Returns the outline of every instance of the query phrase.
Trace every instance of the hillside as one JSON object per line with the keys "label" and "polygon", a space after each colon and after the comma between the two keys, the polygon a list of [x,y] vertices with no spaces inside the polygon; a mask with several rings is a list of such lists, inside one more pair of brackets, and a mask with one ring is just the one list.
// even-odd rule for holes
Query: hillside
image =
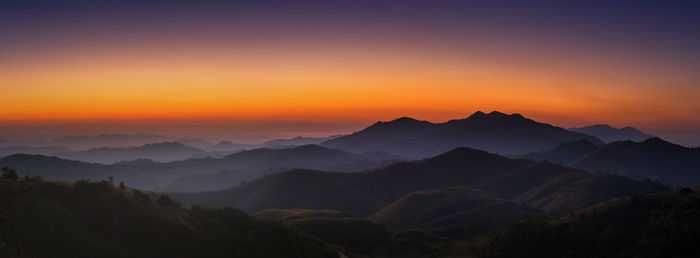
{"label": "hillside", "polygon": [[364,218],[353,217],[346,213],[329,210],[282,209],[268,209],[253,214],[256,216],[279,220],[319,239],[338,249],[343,253],[351,257],[379,257],[394,258],[413,257],[417,258],[438,257],[447,253],[455,241],[427,233],[413,230],[403,231],[389,231],[385,226]]}
{"label": "hillside", "polygon": [[478,236],[496,228],[508,226],[518,220],[540,213],[536,209],[508,200],[495,197],[480,191],[462,187],[452,187],[440,189],[420,191],[411,193],[370,216],[373,221],[393,229],[409,229],[425,231],[452,238],[464,238]]}
{"label": "hillside", "polygon": [[[225,190],[208,192],[185,194],[172,194],[175,198],[187,204],[198,204],[236,207],[253,212],[271,208],[327,209],[342,211],[359,216],[366,216],[378,211],[409,193],[422,190],[437,189],[453,186],[463,186],[476,188],[493,195],[518,201],[553,214],[559,214],[578,209],[612,198],[643,192],[667,189],[651,181],[635,181],[625,177],[589,174],[583,171],[553,164],[522,160],[515,160],[482,151],[465,148],[458,148],[432,158],[410,162],[402,162],[364,172],[350,173],[338,173],[309,170],[293,170],[269,175],[240,186]],[[619,185],[626,187],[614,188]]]}
{"label": "hillside", "polygon": [[690,186],[700,183],[700,148],[688,148],[665,141],[659,138],[651,138],[641,142],[623,141],[610,143],[602,146],[594,147],[584,143],[566,143],[550,151],[524,156],[529,158],[559,162],[567,166],[579,168],[592,172],[606,172],[626,175],[659,179],[667,183],[680,186]]}
{"label": "hillside", "polygon": [[95,148],[83,151],[58,153],[57,156],[66,159],[106,164],[116,163],[114,162],[142,159],[147,159],[159,162],[167,162],[186,159],[194,156],[207,154],[204,150],[188,146],[178,142],[164,142],[148,144],[136,147],[111,147]]}
{"label": "hillside", "polygon": [[205,147],[208,151],[217,151],[234,152],[246,150],[259,149],[263,148],[268,149],[279,149],[307,145],[316,145],[328,140],[340,137],[341,135],[335,135],[327,137],[305,137],[299,136],[287,139],[277,139],[271,140],[258,144],[250,144],[234,143],[227,141],[221,141],[216,144]]}
{"label": "hillside", "polygon": [[111,176],[118,182],[122,181],[135,188],[151,190],[157,189],[175,191],[199,191],[221,189],[240,184],[243,180],[251,180],[264,175],[293,168],[307,168],[343,171],[363,170],[389,164],[399,157],[381,153],[356,154],[310,145],[284,149],[263,149],[240,152],[221,158],[209,158],[193,159],[163,163],[143,161],[112,164],[108,165],[75,161],[37,155],[16,154],[0,159],[0,166],[6,166],[16,168],[22,175],[39,176],[51,180],[59,180],[73,182],[81,179],[104,180]]}
{"label": "hillside", "polygon": [[454,257],[613,257],[695,257],[700,250],[697,242],[700,236],[700,194],[686,187],[680,191],[638,195],[614,200],[576,212],[562,218],[547,221],[544,217],[516,224],[506,229],[490,235],[484,241],[471,247],[467,245],[459,251],[455,252]]}
{"label": "hillside", "polygon": [[321,145],[356,152],[383,151],[409,157],[422,158],[436,155],[458,147],[468,147],[506,155],[517,155],[543,151],[551,149],[561,143],[579,140],[584,140],[597,144],[604,144],[595,137],[570,131],[547,124],[537,122],[517,114],[508,115],[495,111],[490,113],[477,112],[467,118],[436,124],[405,117],[388,122],[378,122],[358,132],[323,142]]}
{"label": "hillside", "polygon": [[577,128],[569,128],[570,131],[591,135],[596,137],[602,140],[607,143],[618,141],[624,141],[628,140],[635,141],[643,141],[654,136],[645,133],[637,129],[632,127],[616,128],[610,126],[606,124],[597,124],[599,125],[594,125]]}
{"label": "hillside", "polygon": [[338,257],[337,253],[316,240],[278,222],[252,217],[239,210],[229,208],[215,209],[196,207],[189,209],[180,208],[179,204],[166,196],[152,194],[130,189],[115,187],[108,181],[92,182],[80,181],[74,184],[46,182],[39,179],[16,179],[2,178],[0,182],[0,233],[0,257],[300,257]]}
{"label": "hillside", "polygon": [[7,147],[0,147],[0,157],[9,156],[9,155],[21,153],[26,154],[34,154],[51,156],[52,155],[56,155],[60,153],[66,152],[70,151],[67,149],[62,147],[48,146],[41,147],[25,146],[9,146]]}

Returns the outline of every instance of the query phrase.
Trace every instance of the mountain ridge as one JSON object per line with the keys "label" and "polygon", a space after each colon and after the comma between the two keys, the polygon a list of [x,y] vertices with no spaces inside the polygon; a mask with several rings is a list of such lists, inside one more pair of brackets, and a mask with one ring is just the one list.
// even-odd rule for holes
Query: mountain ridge
{"label": "mountain ridge", "polygon": [[[611,198],[642,191],[666,188],[653,182],[636,181],[620,176],[590,174],[582,170],[564,167],[559,165],[525,160],[511,159],[487,152],[461,147],[434,157],[416,161],[394,163],[390,165],[361,172],[351,173],[339,173],[314,170],[291,170],[268,175],[239,186],[224,190],[185,194],[172,193],[175,198],[187,204],[199,203],[208,205],[237,207],[252,212],[272,208],[324,209],[337,210],[360,216],[368,216],[411,192],[457,186],[472,187],[497,196],[501,196],[542,209],[551,214],[561,214]],[[601,191],[613,186],[621,186],[613,191]]]}
{"label": "mountain ridge", "polygon": [[569,131],[562,128],[539,122],[526,118],[519,114],[506,114],[496,111],[485,113],[479,111],[463,119],[457,119],[437,124],[406,117],[399,118],[388,122],[377,122],[364,129],[348,135],[325,141],[320,145],[328,147],[348,150],[354,152],[383,151],[407,157],[422,158],[436,155],[458,147],[467,147],[479,149],[501,154],[524,154],[551,149],[560,143],[576,140],[587,140],[595,144],[604,144],[600,140],[592,136]]}
{"label": "mountain ridge", "polygon": [[628,140],[637,141],[642,141],[656,136],[649,135],[636,128],[628,126],[620,128],[616,128],[611,126],[607,124],[597,124],[593,125],[575,128],[569,128],[569,130],[576,132],[588,134],[596,137],[602,140],[607,143],[618,141]]}

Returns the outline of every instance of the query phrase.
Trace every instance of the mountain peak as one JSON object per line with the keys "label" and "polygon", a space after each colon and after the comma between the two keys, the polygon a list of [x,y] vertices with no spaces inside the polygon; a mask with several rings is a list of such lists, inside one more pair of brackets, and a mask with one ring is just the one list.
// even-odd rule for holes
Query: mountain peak
{"label": "mountain peak", "polygon": [[676,145],[662,139],[658,137],[652,137],[643,141],[642,144],[657,145],[661,146],[670,145]]}
{"label": "mountain peak", "polygon": [[510,118],[525,119],[522,115],[518,113],[508,114],[497,111],[492,111],[488,113],[488,114],[481,111],[477,111],[465,119],[468,119],[466,120],[485,119],[501,119]]}
{"label": "mountain peak", "polygon": [[420,121],[410,117],[405,117],[405,116],[393,120],[387,123],[392,123],[390,122],[397,123],[407,123],[422,122]]}
{"label": "mountain peak", "polygon": [[401,117],[396,119],[386,122],[379,121],[374,124],[368,128],[376,128],[380,127],[383,128],[406,127],[424,126],[428,125],[432,125],[433,124],[427,121],[423,121],[408,117]]}
{"label": "mountain peak", "polygon": [[643,141],[649,138],[653,137],[635,128],[628,126],[619,129],[614,127],[607,124],[596,124],[594,125],[576,128],[571,128],[568,130],[594,136],[602,140],[607,143],[618,141],[630,140],[638,142]]}

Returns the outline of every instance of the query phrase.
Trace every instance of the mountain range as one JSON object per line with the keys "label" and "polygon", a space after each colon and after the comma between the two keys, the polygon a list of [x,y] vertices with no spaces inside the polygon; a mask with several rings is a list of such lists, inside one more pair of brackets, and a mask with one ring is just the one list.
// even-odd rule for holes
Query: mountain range
{"label": "mountain range", "polygon": [[487,114],[479,111],[466,118],[436,124],[405,117],[387,122],[378,122],[358,132],[326,141],[320,145],[355,152],[383,151],[411,158],[422,158],[436,155],[458,147],[468,147],[505,155],[516,155],[549,150],[564,142],[580,140],[586,140],[597,145],[604,144],[601,140],[589,135],[566,130],[562,128],[534,121],[517,114],[509,115],[495,111]]}
{"label": "mountain range", "polygon": [[216,144],[209,146],[203,148],[210,151],[236,152],[236,151],[256,149],[263,148],[272,149],[287,148],[296,146],[309,145],[314,145],[319,144],[325,141],[337,138],[343,135],[334,135],[327,137],[306,137],[298,136],[293,138],[285,139],[277,139],[268,141],[258,144],[251,144],[235,143],[228,141],[221,141]]}
{"label": "mountain range", "polygon": [[[236,185],[243,181],[252,179],[282,170],[297,168],[323,169],[348,172],[368,169],[388,164],[402,158],[381,152],[358,154],[311,145],[297,147],[282,149],[260,149],[235,153],[222,158],[209,158],[189,159],[163,163],[141,160],[111,164],[90,163],[39,155],[15,154],[0,159],[0,166],[7,166],[17,169],[23,175],[40,176],[46,179],[72,182],[83,179],[102,180],[112,177],[117,181],[122,181],[132,187],[149,190],[160,189],[166,189],[172,191],[199,191],[221,189]],[[178,180],[182,177],[187,177],[192,180]]]}
{"label": "mountain range", "polygon": [[203,150],[185,145],[178,142],[164,142],[160,143],[156,143],[135,147],[111,147],[95,148],[83,151],[77,151],[58,153],[55,156],[66,159],[107,164],[124,161],[128,161],[142,159],[149,159],[158,162],[167,162],[186,159],[199,155],[203,155],[207,153]]}
{"label": "mountain range", "polygon": [[250,212],[273,208],[326,209],[342,211],[358,216],[370,216],[412,192],[457,186],[474,188],[502,199],[511,200],[554,215],[563,214],[606,200],[635,193],[667,189],[662,185],[649,181],[638,181],[615,175],[597,175],[551,163],[512,159],[483,151],[466,148],[458,148],[443,154],[423,160],[397,163],[363,172],[349,173],[339,173],[300,169],[271,174],[230,189],[210,192],[172,194],[175,198],[186,204],[196,204],[237,207]]}
{"label": "mountain range", "polygon": [[632,127],[616,128],[610,126],[606,124],[598,124],[596,125],[588,126],[577,128],[569,128],[570,132],[571,131],[582,133],[594,136],[598,138],[607,143],[618,141],[623,141],[627,140],[636,141],[642,141],[654,137],[643,132],[637,129]]}
{"label": "mountain range", "polygon": [[605,172],[658,179],[670,184],[680,186],[693,186],[700,181],[700,148],[688,148],[665,141],[655,137],[640,142],[628,141],[613,142],[602,146],[597,146],[585,141],[580,141],[564,143],[549,151],[527,155],[523,157],[539,160],[544,160],[586,170],[590,172]]}

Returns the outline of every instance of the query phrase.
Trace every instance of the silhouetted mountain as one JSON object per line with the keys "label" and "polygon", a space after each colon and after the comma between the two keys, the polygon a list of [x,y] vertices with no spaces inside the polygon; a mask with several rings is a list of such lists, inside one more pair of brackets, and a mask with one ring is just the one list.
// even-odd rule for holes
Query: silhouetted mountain
{"label": "silhouetted mountain", "polygon": [[205,149],[212,151],[222,151],[235,152],[245,150],[258,149],[262,148],[271,149],[277,149],[293,147],[307,145],[316,145],[328,140],[337,138],[344,135],[334,135],[332,136],[319,138],[311,137],[306,137],[298,136],[293,138],[287,139],[278,139],[272,140],[259,144],[246,144],[234,143],[227,141],[221,141],[215,145],[209,146]]}
{"label": "silhouetted mountain", "polygon": [[440,235],[453,238],[466,238],[480,235],[496,228],[507,226],[525,217],[539,213],[536,209],[504,199],[489,195],[481,191],[462,187],[451,187],[442,189],[420,191],[411,193],[370,216],[373,221],[395,229],[412,229],[430,232]]}
{"label": "silhouetted mountain", "polygon": [[14,154],[35,154],[51,156],[61,153],[70,151],[68,149],[61,147],[50,146],[44,147],[19,146],[18,146],[11,146],[7,147],[0,147],[0,157],[6,156]]}
{"label": "silhouetted mountain", "polygon": [[646,134],[641,131],[637,129],[632,127],[616,128],[610,126],[606,124],[598,124],[596,125],[588,126],[577,128],[570,128],[569,130],[594,136],[602,140],[607,143],[618,141],[623,141],[627,140],[636,141],[642,141],[655,136]]}
{"label": "silhouetted mountain", "polygon": [[177,140],[177,142],[188,146],[196,148],[203,149],[212,145],[213,144],[202,139],[196,138],[182,138]]}
{"label": "silhouetted mountain", "polygon": [[[23,175],[40,176],[52,180],[59,180],[72,182],[82,179],[103,180],[112,175],[116,181],[123,181],[129,185],[141,189],[166,189],[170,191],[199,191],[221,189],[236,185],[245,180],[250,180],[270,173],[293,168],[304,168],[323,169],[339,171],[350,171],[363,170],[388,164],[395,161],[399,158],[383,153],[354,154],[343,151],[329,149],[317,146],[303,146],[295,148],[279,149],[263,149],[240,152],[221,158],[208,158],[184,160],[165,163],[147,162],[122,162],[108,165],[75,161],[37,155],[16,154],[0,159],[0,166],[7,166],[15,168]],[[181,180],[177,179],[188,176],[192,176]]]}
{"label": "silhouetted mountain", "polygon": [[206,149],[210,151],[217,151],[234,152],[241,151],[246,149],[250,149],[254,148],[255,145],[251,144],[244,144],[234,143],[227,141],[221,141],[216,144],[211,146],[208,146]]}
{"label": "silhouetted mountain", "polygon": [[591,172],[606,172],[661,179],[666,182],[674,185],[691,186],[700,182],[700,148],[688,148],[665,141],[659,138],[651,138],[642,142],[624,141],[615,142],[595,148],[581,143],[571,143],[563,144],[559,147],[547,152],[527,155],[530,158],[542,160],[558,161],[568,166],[584,169]]}
{"label": "silhouetted mountain", "polygon": [[184,145],[178,142],[163,142],[143,145],[138,147],[114,148],[96,148],[83,151],[61,153],[57,154],[60,158],[89,162],[95,162],[105,164],[109,164],[120,161],[125,161],[139,159],[148,159],[159,162],[166,162],[180,160],[190,158],[197,155],[204,155],[206,152],[200,149]]}
{"label": "silhouetted mountain", "polygon": [[241,152],[229,155],[220,160],[225,169],[215,173],[196,174],[180,178],[160,189],[164,191],[181,192],[190,192],[225,189],[248,180],[254,179],[263,175],[294,168],[307,168],[346,172],[358,171],[378,167],[402,160],[401,158],[390,154],[378,152],[359,154],[354,154],[340,150],[330,149],[314,145],[307,145],[298,147],[283,149],[259,149]]}
{"label": "silhouetted mountain", "polygon": [[0,178],[0,257],[298,257],[338,257],[337,253],[320,242],[279,222],[252,217],[241,211],[232,208],[214,209],[198,207],[184,208],[167,196],[148,193],[115,186],[106,181],[93,183],[82,181],[72,184],[47,182],[36,179],[18,179]]}
{"label": "silhouetted mountain", "polygon": [[647,181],[636,181],[620,176],[593,175],[580,170],[547,163],[542,163],[526,160],[514,160],[482,151],[465,148],[459,148],[432,158],[411,162],[402,162],[365,172],[349,173],[338,173],[309,170],[293,170],[270,175],[227,190],[187,194],[173,194],[176,198],[188,204],[199,204],[237,207],[253,212],[270,208],[293,208],[338,210],[361,216],[372,214],[411,192],[455,186],[473,187],[494,195],[518,201],[552,214],[561,214],[615,197],[665,188],[655,183]]}
{"label": "silhouetted mountain", "polygon": [[280,139],[268,141],[263,143],[261,147],[270,148],[274,148],[294,146],[309,145],[319,144],[325,141],[337,138],[344,135],[334,135],[327,137],[306,137],[298,136],[293,138],[287,139]]}
{"label": "silhouetted mountain", "polygon": [[677,192],[672,192],[637,195],[611,201],[573,213],[565,217],[548,221],[544,217],[522,222],[490,235],[480,243],[473,244],[469,249],[463,248],[462,252],[456,252],[450,257],[606,257],[695,257],[700,251],[698,243],[700,236],[700,200],[700,194],[687,188]]}
{"label": "silhouetted mountain", "polygon": [[[281,220],[288,224],[333,246],[339,246],[344,254],[354,257],[356,255],[363,257],[375,252],[376,249],[387,249],[395,244],[391,233],[383,226],[364,218],[353,217],[348,214],[336,211],[326,210],[282,209],[269,209],[255,213],[255,216],[272,219]],[[375,253],[376,257],[391,257],[385,252]],[[414,257],[421,252],[417,248],[409,248],[414,251],[413,256]],[[417,247],[421,245],[417,243],[413,243]]]}
{"label": "silhouetted mountain", "polygon": [[425,157],[435,155],[457,147],[467,147],[485,150],[491,152],[505,154],[524,154],[549,150],[564,142],[579,140],[586,140],[596,144],[603,144],[597,138],[587,135],[573,132],[557,127],[527,119],[518,114],[509,115],[494,111],[488,114],[479,111],[465,119],[449,121],[445,123],[437,124],[405,117],[388,122],[378,122],[365,129],[355,133],[324,142],[320,145],[356,152],[383,151],[409,157]]}
{"label": "silhouetted mountain", "polygon": [[545,152],[528,154],[521,157],[537,160],[544,160],[555,163],[560,164],[567,165],[576,160],[598,149],[600,147],[582,139],[581,141],[567,142],[561,144],[552,150]]}
{"label": "silhouetted mountain", "polygon": [[106,148],[104,147],[121,148],[139,146],[156,142],[173,141],[172,137],[152,134],[101,134],[103,135],[85,136],[67,136],[55,138],[51,141],[52,145],[65,147],[71,149],[84,150],[92,148]]}

